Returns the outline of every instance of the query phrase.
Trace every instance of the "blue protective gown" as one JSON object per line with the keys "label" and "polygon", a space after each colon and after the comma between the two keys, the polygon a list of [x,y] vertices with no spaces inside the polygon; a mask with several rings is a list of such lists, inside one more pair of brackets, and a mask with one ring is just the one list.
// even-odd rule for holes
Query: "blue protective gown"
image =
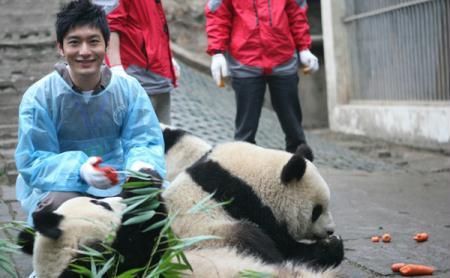
{"label": "blue protective gown", "polygon": [[19,135],[15,158],[19,174],[16,184],[16,197],[24,209],[29,214],[28,221],[32,226],[31,215],[39,201],[47,195],[49,191],[68,191],[85,193],[100,197],[113,196],[120,193],[125,176],[121,175],[119,184],[106,190],[102,190],[89,186],[80,176],[80,167],[91,156],[100,156],[103,160],[102,166],[111,166],[118,170],[129,169],[134,162],[140,161],[153,165],[156,171],[163,177],[165,176],[164,145],[161,129],[149,99],[144,90],[134,78],[120,76],[113,74],[110,82],[104,90],[88,98],[82,94],[75,92],[56,71],[33,84],[25,93],[19,108]]}

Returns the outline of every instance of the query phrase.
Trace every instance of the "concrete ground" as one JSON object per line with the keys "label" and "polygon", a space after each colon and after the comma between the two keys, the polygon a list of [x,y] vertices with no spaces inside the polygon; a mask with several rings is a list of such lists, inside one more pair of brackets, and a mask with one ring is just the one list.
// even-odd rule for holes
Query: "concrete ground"
{"label": "concrete ground", "polygon": [[[332,210],[337,226],[337,233],[343,237],[345,246],[345,260],[339,272],[339,277],[375,277],[396,276],[390,270],[390,265],[397,262],[416,263],[430,265],[436,268],[435,277],[450,277],[450,157],[448,151],[433,151],[409,147],[363,137],[338,134],[324,130],[306,130],[307,139],[315,152],[317,166],[330,185],[332,196]],[[182,77],[179,87],[173,95],[172,102],[173,125],[186,129],[214,144],[233,139],[234,99],[229,86],[222,90],[215,86],[210,77],[182,64]],[[25,220],[25,215],[21,212],[14,195],[12,180],[3,175],[0,178],[0,221],[4,223],[13,220]],[[273,112],[264,108],[256,143],[273,148],[284,148],[283,134]],[[24,255],[15,255],[13,259],[18,277],[24,277],[31,272],[31,259]],[[390,233],[393,240],[389,243],[372,243],[370,237]],[[411,238],[417,232],[427,232],[430,236],[429,240],[423,243],[417,243]],[[10,154],[14,144],[7,140],[7,144],[2,143],[0,153]],[[0,231],[0,238],[14,238],[14,231]],[[5,169],[10,163],[4,154],[5,159],[0,160],[0,169]],[[0,277],[7,277],[5,273],[0,270]]]}

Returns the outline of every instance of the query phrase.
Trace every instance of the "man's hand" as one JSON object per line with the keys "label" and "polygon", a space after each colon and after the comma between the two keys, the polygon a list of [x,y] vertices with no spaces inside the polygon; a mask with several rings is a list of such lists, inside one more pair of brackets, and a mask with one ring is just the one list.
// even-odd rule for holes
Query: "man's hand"
{"label": "man's hand", "polygon": [[311,51],[307,49],[300,52],[300,60],[303,65],[307,68],[307,72],[316,72],[319,68],[318,58],[310,52]]}
{"label": "man's hand", "polygon": [[102,161],[101,157],[89,157],[87,161],[81,166],[80,171],[80,175],[86,182],[86,183],[99,189],[107,189],[114,185],[118,183],[118,177],[115,169],[111,167],[100,167],[99,165]]}
{"label": "man's hand", "polygon": [[181,76],[181,70],[179,65],[175,59],[173,57],[172,59],[172,63],[176,79],[179,80],[180,76]]}
{"label": "man's hand", "polygon": [[215,54],[212,56],[211,69],[211,73],[214,80],[219,87],[223,87],[223,77],[225,77],[229,75],[228,70],[226,59],[222,53],[217,53],[219,54]]}
{"label": "man's hand", "polygon": [[141,161],[137,161],[132,164],[132,165],[130,170],[144,174],[147,177],[140,179],[136,177],[131,177],[126,181],[128,182],[143,181],[148,181],[152,182],[153,185],[160,187],[163,182],[163,179],[157,171],[155,171],[153,166],[147,163]]}
{"label": "man's hand", "polygon": [[110,68],[110,69],[113,74],[116,74],[122,76],[127,77],[128,75],[122,65],[115,65]]}

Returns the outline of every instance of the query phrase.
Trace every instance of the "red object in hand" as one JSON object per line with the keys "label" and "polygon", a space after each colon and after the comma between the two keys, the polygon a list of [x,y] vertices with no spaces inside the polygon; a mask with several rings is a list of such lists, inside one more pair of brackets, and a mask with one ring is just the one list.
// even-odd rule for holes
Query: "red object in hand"
{"label": "red object in hand", "polygon": [[115,169],[111,167],[100,167],[99,164],[104,161],[100,158],[102,157],[98,157],[98,160],[93,165],[94,168],[99,171],[104,172],[106,177],[111,181],[112,185],[114,185],[118,183],[119,182],[118,177],[118,176]]}

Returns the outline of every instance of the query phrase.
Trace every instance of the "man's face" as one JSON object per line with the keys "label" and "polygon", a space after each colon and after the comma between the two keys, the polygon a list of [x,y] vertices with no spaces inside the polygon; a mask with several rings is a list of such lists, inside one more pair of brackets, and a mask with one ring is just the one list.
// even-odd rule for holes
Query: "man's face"
{"label": "man's face", "polygon": [[106,51],[106,44],[101,32],[100,29],[87,26],[73,27],[66,35],[63,40],[63,45],[57,44],[61,55],[65,57],[69,65],[71,72],[75,77],[82,78],[87,78],[91,76],[96,76],[100,73],[100,68],[103,62]]}

